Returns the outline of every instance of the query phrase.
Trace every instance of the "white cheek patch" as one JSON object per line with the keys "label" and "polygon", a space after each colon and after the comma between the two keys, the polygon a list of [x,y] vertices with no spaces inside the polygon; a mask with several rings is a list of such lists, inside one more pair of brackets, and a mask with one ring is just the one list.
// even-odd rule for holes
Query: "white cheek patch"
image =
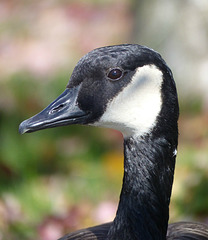
{"label": "white cheek patch", "polygon": [[161,109],[161,86],[163,79],[162,73],[156,66],[152,65],[146,65],[142,67],[138,67],[130,83],[115,97],[109,102],[104,113],[98,122],[94,123],[93,125],[111,128],[121,131],[123,133],[124,137],[128,137],[134,135],[140,136],[145,133],[148,133],[156,123],[156,119]]}

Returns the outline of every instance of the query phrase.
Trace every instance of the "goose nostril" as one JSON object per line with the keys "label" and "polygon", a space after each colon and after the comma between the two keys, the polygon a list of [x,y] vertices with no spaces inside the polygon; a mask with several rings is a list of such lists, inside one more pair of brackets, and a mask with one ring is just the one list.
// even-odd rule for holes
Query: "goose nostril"
{"label": "goose nostril", "polygon": [[61,110],[64,106],[64,104],[60,104],[60,105],[54,108],[50,111],[50,115],[51,114],[55,113]]}

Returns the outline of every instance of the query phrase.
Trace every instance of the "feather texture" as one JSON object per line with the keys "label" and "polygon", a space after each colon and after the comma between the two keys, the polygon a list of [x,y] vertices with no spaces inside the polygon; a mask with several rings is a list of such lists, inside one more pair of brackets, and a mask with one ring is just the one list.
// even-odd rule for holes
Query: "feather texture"
{"label": "feather texture", "polygon": [[[206,224],[191,222],[180,222],[176,223],[173,223],[168,225],[167,238],[167,240],[207,240],[208,238],[208,225]],[[107,235],[112,222],[111,222],[109,223],[108,223],[76,231],[70,234],[68,234],[58,240],[107,240]]]}

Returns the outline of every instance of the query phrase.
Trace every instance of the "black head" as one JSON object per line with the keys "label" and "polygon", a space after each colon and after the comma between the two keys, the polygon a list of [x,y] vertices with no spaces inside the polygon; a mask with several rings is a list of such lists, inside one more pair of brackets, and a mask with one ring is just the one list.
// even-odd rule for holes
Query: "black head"
{"label": "black head", "polygon": [[[124,135],[141,134],[147,132],[155,126],[158,118],[162,114],[160,113],[167,101],[167,109],[177,105],[177,95],[174,82],[171,71],[158,53],[146,47],[134,44],[110,46],[96,49],[90,52],[80,59],[73,72],[65,91],[52,103],[48,107],[38,114],[31,118],[22,122],[19,129],[20,133],[36,131],[42,129],[65,125],[78,124],[87,124],[114,128],[120,130]],[[176,108],[170,111],[177,111],[177,107]]]}

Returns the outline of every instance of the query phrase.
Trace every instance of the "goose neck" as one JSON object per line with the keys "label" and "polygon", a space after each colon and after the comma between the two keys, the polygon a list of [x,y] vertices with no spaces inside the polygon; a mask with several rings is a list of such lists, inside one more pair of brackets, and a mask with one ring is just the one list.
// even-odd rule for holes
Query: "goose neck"
{"label": "goose neck", "polygon": [[147,240],[156,239],[161,240],[166,239],[166,235],[169,216],[169,205],[172,187],[175,163],[175,156],[174,154],[176,147],[163,137],[157,138],[149,135],[147,136],[138,138],[132,137],[124,140],[124,173],[123,184],[117,214],[109,233],[109,240],[115,239],[136,240]]}

